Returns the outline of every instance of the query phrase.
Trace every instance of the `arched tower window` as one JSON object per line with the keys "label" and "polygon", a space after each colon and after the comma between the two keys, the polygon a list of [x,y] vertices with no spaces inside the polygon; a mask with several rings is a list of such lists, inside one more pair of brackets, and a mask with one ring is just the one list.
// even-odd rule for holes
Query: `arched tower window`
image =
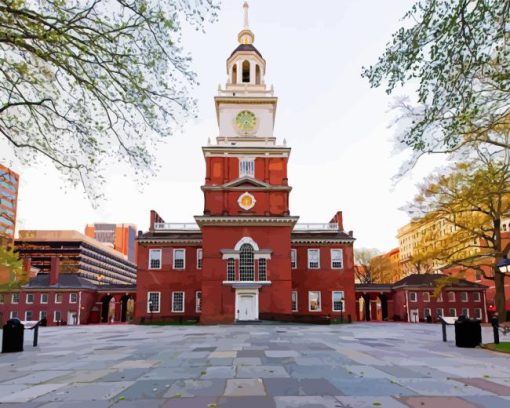
{"label": "arched tower window", "polygon": [[250,65],[249,61],[245,60],[242,64],[242,82],[245,83],[249,83],[250,81]]}
{"label": "arched tower window", "polygon": [[249,244],[243,244],[240,249],[240,261],[239,263],[240,281],[255,281],[254,255],[254,251],[253,247]]}
{"label": "arched tower window", "polygon": [[234,64],[232,69],[231,82],[233,84],[237,84],[237,64]]}
{"label": "arched tower window", "polygon": [[257,63],[256,68],[256,74],[255,72],[256,79],[256,83],[257,85],[261,83],[261,72],[260,67]]}

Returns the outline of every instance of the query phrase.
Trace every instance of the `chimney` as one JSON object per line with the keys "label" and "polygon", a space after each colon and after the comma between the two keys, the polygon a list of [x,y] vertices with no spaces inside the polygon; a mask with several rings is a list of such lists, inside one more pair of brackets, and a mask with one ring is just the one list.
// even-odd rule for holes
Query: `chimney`
{"label": "chimney", "polygon": [[337,223],[338,225],[339,231],[343,231],[344,230],[343,223],[343,216],[342,211],[337,211],[331,220],[330,223]]}
{"label": "chimney", "polygon": [[49,285],[52,286],[57,285],[58,283],[60,271],[60,259],[56,256],[51,258],[50,268],[50,272]]}

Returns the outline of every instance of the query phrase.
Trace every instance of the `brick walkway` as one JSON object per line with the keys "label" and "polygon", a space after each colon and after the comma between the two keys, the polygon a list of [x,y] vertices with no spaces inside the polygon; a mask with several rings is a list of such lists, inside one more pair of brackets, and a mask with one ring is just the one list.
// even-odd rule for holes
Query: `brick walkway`
{"label": "brick walkway", "polygon": [[[468,408],[473,407],[508,408],[510,404],[510,357],[477,349],[458,349],[453,344],[453,328],[449,328],[449,343],[442,343],[440,325],[387,323],[326,326],[284,325],[280,326],[231,326],[177,327],[105,326],[41,328],[39,348],[33,349],[31,345],[32,332],[27,332],[25,352],[0,355],[0,401],[2,408],[11,406],[36,407],[199,407],[208,408],[231,407],[249,408],[280,407],[319,407],[344,408],[371,407]],[[484,341],[491,342],[490,329],[484,330]]]}

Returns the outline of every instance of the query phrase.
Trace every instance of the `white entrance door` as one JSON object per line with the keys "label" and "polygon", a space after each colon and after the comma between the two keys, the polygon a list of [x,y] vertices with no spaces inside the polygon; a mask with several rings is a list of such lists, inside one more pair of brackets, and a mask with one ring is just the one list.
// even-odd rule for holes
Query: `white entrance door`
{"label": "white entrance door", "polygon": [[410,321],[413,323],[419,323],[419,309],[411,309],[410,312]]}
{"label": "white entrance door", "polygon": [[241,292],[237,294],[237,320],[245,321],[254,320],[258,320],[257,293],[247,293]]}

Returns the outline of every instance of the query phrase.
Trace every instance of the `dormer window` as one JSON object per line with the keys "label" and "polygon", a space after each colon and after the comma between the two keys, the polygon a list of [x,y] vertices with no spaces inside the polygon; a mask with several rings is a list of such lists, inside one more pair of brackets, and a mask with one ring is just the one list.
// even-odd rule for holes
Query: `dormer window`
{"label": "dormer window", "polygon": [[254,172],[255,168],[254,163],[254,159],[240,159],[239,162],[239,177],[250,177],[254,178]]}
{"label": "dormer window", "polygon": [[242,64],[242,82],[245,83],[249,83],[250,81],[250,65],[249,61],[245,60]]}

